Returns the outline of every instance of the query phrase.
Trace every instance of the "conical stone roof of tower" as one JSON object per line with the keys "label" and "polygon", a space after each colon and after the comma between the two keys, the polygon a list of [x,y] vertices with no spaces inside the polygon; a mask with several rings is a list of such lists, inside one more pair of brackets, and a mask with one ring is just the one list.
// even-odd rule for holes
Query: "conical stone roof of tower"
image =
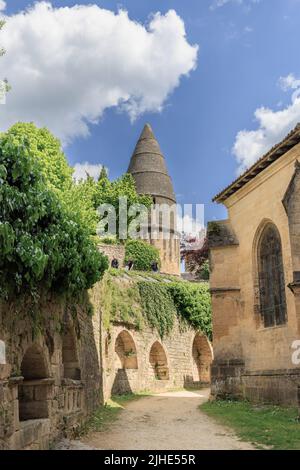
{"label": "conical stone roof of tower", "polygon": [[165,203],[175,203],[176,201],[172,181],[168,173],[165,160],[158,143],[149,124],[146,124],[137,143],[129,164],[128,173],[131,173],[135,180],[138,194],[148,194],[160,199],[166,199]]}

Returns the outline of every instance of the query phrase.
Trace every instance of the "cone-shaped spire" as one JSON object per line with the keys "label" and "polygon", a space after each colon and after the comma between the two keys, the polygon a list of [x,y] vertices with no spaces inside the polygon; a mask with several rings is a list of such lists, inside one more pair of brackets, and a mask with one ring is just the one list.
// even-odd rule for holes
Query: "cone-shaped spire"
{"label": "cone-shaped spire", "polygon": [[138,140],[145,139],[152,139],[156,140],[151,127],[149,123],[146,123],[140,136],[140,139]]}
{"label": "cone-shaped spire", "polygon": [[176,202],[172,182],[167,170],[166,164],[158,143],[149,124],[146,124],[137,143],[129,165],[128,172],[132,174],[135,180],[138,194],[149,194],[163,202],[161,199],[166,199],[169,203]]}

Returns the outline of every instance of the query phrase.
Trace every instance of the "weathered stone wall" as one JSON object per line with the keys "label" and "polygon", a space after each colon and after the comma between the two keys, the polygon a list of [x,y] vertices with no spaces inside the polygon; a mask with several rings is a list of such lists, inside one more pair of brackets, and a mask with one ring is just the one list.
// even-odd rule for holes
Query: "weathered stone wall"
{"label": "weathered stone wall", "polygon": [[[0,305],[0,339],[5,345],[5,355],[3,354],[0,362],[0,449],[46,449],[53,440],[60,436],[71,434],[101,402],[100,371],[100,345],[95,343],[94,329],[99,331],[99,311],[95,310],[93,318],[88,314],[91,306],[88,297],[83,305],[67,309],[65,300],[48,296],[42,299],[35,312],[26,302]],[[91,292],[90,299],[96,301],[97,293]]]}
{"label": "weathered stone wall", "polygon": [[169,239],[163,239],[160,233],[160,238],[151,240],[152,245],[159,249],[160,253],[161,263],[161,272],[165,274],[178,275],[179,277],[180,271],[180,252],[179,254],[180,246],[180,240],[172,232]]}
{"label": "weathered stone wall", "polygon": [[162,340],[156,330],[146,326],[140,332],[132,324],[112,323],[108,332],[104,329],[100,310],[102,286],[98,283],[77,305],[67,304],[65,299],[49,295],[41,299],[37,308],[24,301],[0,305],[0,449],[47,449],[52,442],[61,437],[73,435],[77,429],[98,406],[110,397],[112,393],[117,394],[147,390],[158,391],[185,386],[198,386],[209,382],[212,357],[212,348],[206,337],[189,327],[180,325],[177,319],[171,333]]}
{"label": "weathered stone wall", "polygon": [[[162,240],[162,232],[157,239],[152,239],[150,243],[154,246],[159,249],[160,253],[161,263],[161,272],[167,274],[180,275],[180,242],[179,238],[176,238],[174,234],[170,235],[171,239]],[[111,264],[112,259],[115,258],[119,261],[119,268],[124,267],[125,251],[125,245],[115,245],[99,244],[98,246],[99,250],[107,256],[109,260],[109,264]]]}
{"label": "weathered stone wall", "polygon": [[[212,391],[215,395],[235,394],[245,396],[253,400],[258,399],[286,403],[297,403],[297,388],[300,384],[297,375],[289,372],[297,370],[297,366],[292,364],[292,342],[300,338],[300,304],[297,300],[297,295],[288,287],[294,280],[293,258],[291,248],[288,214],[282,202],[295,172],[295,162],[300,156],[299,144],[259,174],[252,180],[226,200],[229,218],[226,223],[235,239],[234,245],[220,242],[211,246],[211,260],[212,272],[210,282],[212,294],[213,316],[214,351],[215,358],[212,370]],[[274,223],[280,233],[283,255],[285,290],[287,309],[287,323],[276,327],[265,328],[260,314],[257,265],[257,245],[260,234],[268,222]],[[292,204],[296,204],[299,198],[294,198]],[[295,241],[295,223],[292,230]]]}
{"label": "weathered stone wall", "polygon": [[[110,331],[103,331],[102,341],[103,349],[102,355],[103,359],[103,393],[106,400],[114,393],[120,394],[132,391],[160,391],[172,388],[187,386],[197,386],[210,381],[210,366],[212,359],[212,347],[206,338],[191,328],[181,328],[177,320],[172,332],[162,340],[156,330],[146,327],[141,331],[127,324],[116,323],[111,326]],[[202,342],[194,345],[195,338],[201,338]],[[119,346],[119,340],[123,336],[123,348]]]}
{"label": "weathered stone wall", "polygon": [[114,245],[102,244],[98,244],[98,248],[100,252],[101,252],[108,257],[109,263],[110,265],[112,261],[115,257],[119,262],[119,266],[120,268],[124,267],[125,251],[125,246],[123,245]]}

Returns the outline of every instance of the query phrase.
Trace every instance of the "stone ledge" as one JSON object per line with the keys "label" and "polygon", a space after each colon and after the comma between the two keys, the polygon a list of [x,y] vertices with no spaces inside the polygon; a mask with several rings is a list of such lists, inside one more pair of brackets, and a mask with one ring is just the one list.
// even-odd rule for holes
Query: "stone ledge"
{"label": "stone ledge", "polygon": [[10,377],[8,380],[9,386],[13,386],[17,385],[22,382],[23,382],[24,378],[23,376],[13,376],[15,377]]}
{"label": "stone ledge", "polygon": [[215,359],[212,364],[214,366],[245,366],[245,362],[241,359],[230,359],[226,360],[222,359],[223,360],[217,360]]}
{"label": "stone ledge", "polygon": [[253,371],[247,371],[247,370],[241,375],[244,377],[256,377],[254,376],[261,377],[269,377],[274,376],[272,377],[280,376],[278,377],[286,376],[290,376],[294,375],[296,376],[300,376],[300,369],[279,369],[277,370],[273,370]]}
{"label": "stone ledge", "polygon": [[37,379],[23,380],[23,381],[22,385],[31,386],[42,386],[53,385],[55,382],[56,381],[52,378],[45,378],[43,379]]}
{"label": "stone ledge", "polygon": [[61,382],[62,386],[68,387],[81,388],[85,385],[85,382],[81,380],[76,380],[68,378],[63,378]]}
{"label": "stone ledge", "polygon": [[211,294],[223,293],[230,292],[240,292],[241,290],[241,288],[237,287],[221,287],[217,288],[211,288],[210,291]]}

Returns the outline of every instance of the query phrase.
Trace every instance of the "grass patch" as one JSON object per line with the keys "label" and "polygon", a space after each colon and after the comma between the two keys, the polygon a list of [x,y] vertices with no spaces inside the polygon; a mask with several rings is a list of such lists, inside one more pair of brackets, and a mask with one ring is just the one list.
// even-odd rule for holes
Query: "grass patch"
{"label": "grass patch", "polygon": [[101,406],[97,409],[86,423],[81,427],[77,437],[80,437],[90,432],[101,432],[107,430],[110,424],[114,422],[118,417],[120,413],[124,408],[126,404],[132,401],[150,395],[146,392],[141,392],[136,394],[128,394],[124,395],[112,396],[105,405]]}
{"label": "grass patch", "polygon": [[251,442],[259,449],[263,449],[268,448],[276,450],[295,450],[300,449],[300,424],[298,418],[298,410],[295,408],[289,408],[265,405],[254,405],[247,402],[217,400],[200,405],[200,409],[208,415],[216,419],[222,424],[227,425],[233,428],[238,436],[242,440]]}

